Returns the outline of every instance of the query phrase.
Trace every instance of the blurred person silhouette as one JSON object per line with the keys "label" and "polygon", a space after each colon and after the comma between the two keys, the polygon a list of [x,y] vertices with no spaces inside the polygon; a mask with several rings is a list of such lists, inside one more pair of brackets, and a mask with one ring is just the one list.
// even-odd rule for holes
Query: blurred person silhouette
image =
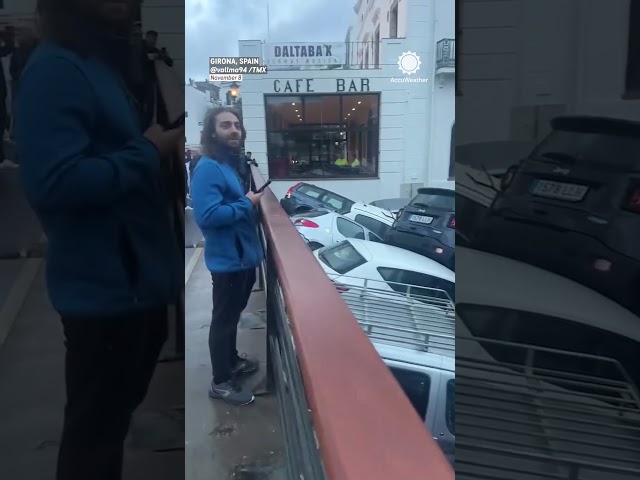
{"label": "blurred person silhouette", "polygon": [[159,90],[157,68],[156,62],[160,62],[169,67],[173,67],[173,61],[169,55],[166,48],[158,49],[157,44],[159,33],[154,30],[150,30],[145,33],[143,41],[143,74],[145,89],[143,101],[145,109],[145,119],[148,123],[152,122],[154,118],[160,123],[164,124],[168,122],[166,107],[164,100]]}
{"label": "blurred person silhouette", "polygon": [[31,55],[22,74],[14,106],[16,146],[20,156],[23,185],[28,200],[39,219],[48,242],[46,279],[50,301],[61,317],[66,345],[65,374],[67,396],[57,466],[57,480],[121,480],[124,442],[133,412],[145,398],[160,352],[167,337],[167,310],[183,290],[183,257],[170,221],[166,188],[171,153],[179,150],[185,128],[166,130],[155,124],[143,132],[133,96],[127,87],[131,50],[130,36],[133,16],[140,0],[38,0],[38,7],[43,39]]}
{"label": "blurred person silhouette", "polygon": [[[7,167],[15,167],[18,165],[11,160],[6,158],[5,153],[5,133],[9,128],[10,124],[8,99],[8,86],[4,68],[0,68],[0,168]],[[15,49],[15,28],[11,25],[6,27],[0,34],[0,67],[3,58],[13,53]]]}
{"label": "blurred person silhouette", "polygon": [[209,334],[209,345],[213,375],[208,394],[213,398],[221,399],[235,405],[245,405],[254,401],[254,395],[241,387],[237,381],[241,375],[250,375],[258,370],[258,362],[238,355],[236,342],[238,325],[242,311],[246,308],[256,277],[256,270],[265,256],[258,235],[255,208],[263,194],[250,192],[247,181],[248,170],[245,158],[239,154],[246,136],[239,114],[227,107],[218,107],[208,112],[204,118],[202,134],[202,154],[192,175],[191,192],[195,219],[205,238],[205,261],[212,278],[213,311]]}

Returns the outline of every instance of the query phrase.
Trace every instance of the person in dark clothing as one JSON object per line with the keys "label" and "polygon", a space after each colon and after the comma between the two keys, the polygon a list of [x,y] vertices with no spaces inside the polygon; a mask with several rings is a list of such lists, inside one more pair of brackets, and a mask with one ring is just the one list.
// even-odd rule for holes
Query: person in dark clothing
{"label": "person in dark clothing", "polygon": [[183,256],[168,214],[166,187],[169,154],[177,149],[184,136],[184,128],[166,131],[157,124],[143,132],[126,85],[131,18],[138,0],[115,2],[88,0],[39,0],[38,7],[43,34],[42,41],[32,54],[20,78],[20,86],[14,103],[16,144],[21,160],[23,188],[48,240],[47,283],[50,301],[61,317],[66,345],[65,374],[67,396],[57,466],[56,480],[121,480],[124,444],[132,414],[145,397],[162,347],[167,337],[167,309],[183,291]]}
{"label": "person in dark clothing", "polygon": [[257,232],[257,219],[254,209],[263,194],[250,192],[246,178],[248,174],[246,163],[239,153],[246,134],[238,113],[230,109],[221,107],[212,110],[204,117],[202,137],[202,155],[194,171],[191,184],[194,217],[205,238],[205,262],[212,275],[213,311],[209,334],[209,344],[213,374],[213,378],[209,388],[209,395],[213,398],[222,399],[234,405],[245,405],[254,401],[254,394],[244,390],[236,381],[240,375],[249,375],[257,370],[257,362],[239,356],[236,345],[237,329],[241,314],[248,302],[256,277],[256,270],[265,256]]}
{"label": "person in dark clothing", "polygon": [[[7,101],[8,87],[6,78],[4,68],[0,68],[0,166],[13,166],[14,164],[5,158],[4,141],[4,135],[10,124],[9,118]],[[0,63],[4,57],[13,53],[15,49],[15,30],[12,26],[8,26],[0,35]]]}
{"label": "person in dark clothing", "polygon": [[162,61],[169,67],[173,66],[173,61],[165,48],[157,49],[158,32],[154,30],[150,30],[145,34],[143,46],[143,73],[145,81],[145,96],[144,100],[146,114],[145,115],[146,121],[150,122],[154,116],[159,123],[167,123],[168,118],[162,97],[159,90],[155,64],[156,61]]}
{"label": "person in dark clothing", "polygon": [[11,80],[12,98],[16,97],[18,83],[24,69],[32,53],[38,44],[37,39],[33,31],[29,28],[24,28],[19,30],[19,34],[17,40],[17,44],[10,61],[9,69]]}

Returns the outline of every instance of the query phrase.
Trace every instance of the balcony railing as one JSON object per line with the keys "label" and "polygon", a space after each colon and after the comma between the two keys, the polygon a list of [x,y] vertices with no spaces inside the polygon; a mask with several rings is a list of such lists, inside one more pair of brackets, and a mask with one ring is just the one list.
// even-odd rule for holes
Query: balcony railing
{"label": "balcony railing", "polygon": [[456,64],[456,53],[455,46],[456,44],[455,39],[442,39],[436,43],[436,72],[444,70],[455,70]]}
{"label": "balcony railing", "polygon": [[[276,392],[279,400],[285,437],[287,480],[363,480],[415,479],[454,480],[453,470],[408,399],[326,274],[320,266],[271,191],[267,190],[260,204],[261,219],[260,230],[266,253],[266,260],[262,268],[261,281],[267,290],[268,387]],[[252,170],[254,182],[258,188],[265,182],[256,167]]]}

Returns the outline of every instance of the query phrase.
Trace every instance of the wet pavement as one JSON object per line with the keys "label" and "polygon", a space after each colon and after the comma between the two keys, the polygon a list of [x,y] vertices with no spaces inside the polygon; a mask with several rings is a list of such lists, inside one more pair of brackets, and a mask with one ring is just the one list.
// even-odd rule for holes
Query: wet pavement
{"label": "wet pavement", "polygon": [[238,336],[238,349],[261,362],[260,371],[246,382],[259,394],[253,404],[241,407],[230,406],[221,401],[210,399],[207,394],[211,373],[208,345],[208,334],[212,304],[210,275],[203,263],[200,249],[195,249],[199,258],[187,285],[186,296],[186,381],[185,386],[186,408],[186,464],[188,480],[283,480],[283,442],[277,400],[273,394],[264,394],[266,361],[266,332],[264,320],[264,293],[255,288],[241,321]]}

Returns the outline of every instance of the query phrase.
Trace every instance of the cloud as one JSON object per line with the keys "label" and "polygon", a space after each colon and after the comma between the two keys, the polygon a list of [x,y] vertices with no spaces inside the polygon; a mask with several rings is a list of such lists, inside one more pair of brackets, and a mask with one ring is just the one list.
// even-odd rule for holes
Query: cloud
{"label": "cloud", "polygon": [[[205,79],[208,73],[207,64],[210,56],[238,56],[238,39],[267,41],[267,0],[245,0],[241,2],[230,2],[222,0],[186,0],[185,77],[199,79]],[[270,41],[311,42],[318,41],[335,42],[344,41],[348,27],[353,23],[354,12],[352,7],[355,2],[350,0],[272,0],[269,4]]]}

